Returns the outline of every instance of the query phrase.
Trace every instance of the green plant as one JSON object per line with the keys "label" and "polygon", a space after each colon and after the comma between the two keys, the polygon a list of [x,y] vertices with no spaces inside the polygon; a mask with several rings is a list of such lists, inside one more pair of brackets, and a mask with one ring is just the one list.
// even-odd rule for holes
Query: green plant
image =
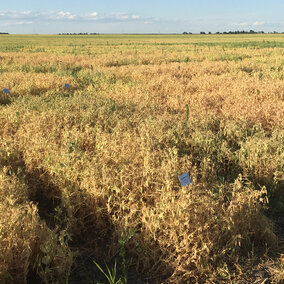
{"label": "green plant", "polygon": [[185,105],[186,111],[186,124],[188,122],[189,118],[189,109],[188,104]]}
{"label": "green plant", "polygon": [[113,268],[111,271],[109,268],[107,265],[108,264],[105,264],[106,268],[106,270],[105,272],[97,262],[93,261],[97,267],[102,273],[106,278],[107,279],[109,284],[127,284],[121,278],[117,279],[117,265],[116,260]]}
{"label": "green plant", "polygon": [[17,128],[21,127],[20,126],[20,121],[21,123],[20,116],[19,112],[16,112],[17,122]]}

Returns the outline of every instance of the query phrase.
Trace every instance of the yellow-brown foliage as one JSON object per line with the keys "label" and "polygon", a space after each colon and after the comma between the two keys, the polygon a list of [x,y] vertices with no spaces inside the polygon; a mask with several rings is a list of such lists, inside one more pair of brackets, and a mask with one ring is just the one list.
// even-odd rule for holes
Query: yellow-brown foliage
{"label": "yellow-brown foliage", "polygon": [[[80,259],[111,263],[118,258],[121,273],[129,265],[130,277],[148,278],[150,283],[223,283],[244,279],[245,262],[256,248],[260,251],[267,249],[281,250],[278,238],[282,230],[276,230],[265,212],[277,214],[283,210],[284,126],[282,36],[263,35],[259,37],[211,37],[206,40],[202,37],[132,37],[130,44],[128,37],[118,39],[106,36],[75,39],[55,38],[52,46],[44,42],[46,38],[26,37],[21,52],[8,51],[2,46],[0,57],[2,65],[0,82],[1,88],[11,88],[8,101],[2,94],[0,110],[0,250],[0,280],[22,283],[34,280],[50,283],[76,278],[76,272],[84,266]],[[283,257],[277,258],[271,266],[270,279],[280,281],[283,274]],[[193,183],[187,187],[180,187],[178,175],[189,171]],[[86,279],[98,280],[96,270],[92,268]],[[70,83],[71,90],[63,90],[64,83]],[[29,41],[37,41],[38,46],[32,48]]]}
{"label": "yellow-brown foliage", "polygon": [[38,272],[43,282],[48,283],[54,279],[64,279],[72,263],[72,258],[71,253],[64,243],[59,243],[58,236],[46,226],[45,222],[41,221],[38,214],[38,209],[36,205],[29,201],[29,194],[27,186],[19,181],[11,172],[9,169],[4,167],[1,171],[0,176],[0,191],[1,197],[0,210],[1,214],[0,233],[0,277],[1,283],[27,283],[29,273],[34,270]]}

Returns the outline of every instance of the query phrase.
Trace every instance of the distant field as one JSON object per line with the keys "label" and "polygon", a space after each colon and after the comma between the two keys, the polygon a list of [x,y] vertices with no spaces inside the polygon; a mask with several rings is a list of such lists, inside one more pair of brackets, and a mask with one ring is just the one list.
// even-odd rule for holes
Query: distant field
{"label": "distant field", "polygon": [[[0,93],[0,283],[115,283],[105,277],[99,267],[106,272],[108,267],[119,283],[262,283],[266,280],[280,284],[284,276],[284,35],[278,34],[258,35],[90,35],[86,36],[32,35],[0,35],[0,89],[9,89],[9,94]],[[181,187],[178,176],[186,172],[190,174],[192,185]]]}

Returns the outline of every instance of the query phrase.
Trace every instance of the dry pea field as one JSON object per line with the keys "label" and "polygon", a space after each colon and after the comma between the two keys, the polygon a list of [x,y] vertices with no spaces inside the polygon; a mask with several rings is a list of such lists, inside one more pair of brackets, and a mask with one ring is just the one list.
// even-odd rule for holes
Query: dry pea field
{"label": "dry pea field", "polygon": [[[252,35],[47,35],[0,35],[0,283],[135,283],[283,283],[284,271],[284,34]],[[178,178],[183,173],[189,173],[192,184],[182,187]],[[9,89],[8,95],[1,89]]]}

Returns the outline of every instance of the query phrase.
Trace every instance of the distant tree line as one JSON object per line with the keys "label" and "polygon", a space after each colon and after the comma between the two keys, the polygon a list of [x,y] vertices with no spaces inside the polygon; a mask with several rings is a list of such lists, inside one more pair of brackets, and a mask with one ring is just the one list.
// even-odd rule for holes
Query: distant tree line
{"label": "distant tree line", "polygon": [[99,33],[59,33],[59,35],[96,35]]}
{"label": "distant tree line", "polygon": [[[248,31],[241,30],[243,31],[236,30],[238,31],[232,31],[226,32],[226,31],[222,33],[225,34],[255,34],[257,33],[264,34],[264,31],[256,31],[252,30]],[[216,34],[220,34],[220,32],[216,32]]]}
{"label": "distant tree line", "polygon": [[0,34],[10,34],[5,32],[4,32],[0,32]]}
{"label": "distant tree line", "polygon": [[[256,31],[252,30],[248,31],[242,30],[241,31],[237,30],[238,31],[231,31],[217,32],[214,34],[263,34],[266,32],[262,31]],[[182,34],[186,35],[189,34],[193,34],[190,32],[183,32]],[[275,34],[279,33],[275,31],[273,32],[268,32],[269,34],[273,33]],[[206,32],[202,31],[201,30],[200,34],[206,34]],[[215,33],[209,32],[207,33],[209,34],[213,34]]]}

